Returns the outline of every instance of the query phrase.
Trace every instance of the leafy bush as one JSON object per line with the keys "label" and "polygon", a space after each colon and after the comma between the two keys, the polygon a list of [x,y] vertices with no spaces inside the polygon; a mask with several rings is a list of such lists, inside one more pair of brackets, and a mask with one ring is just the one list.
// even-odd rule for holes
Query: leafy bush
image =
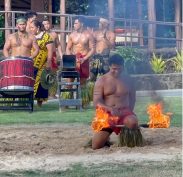
{"label": "leafy bush", "polygon": [[173,65],[174,63],[175,72],[181,72],[183,69],[183,51],[182,49],[179,53],[176,49],[176,54],[177,52],[176,56],[172,59]]}
{"label": "leafy bush", "polygon": [[125,64],[126,71],[129,73],[134,74],[136,73],[138,64],[136,64],[143,61],[141,60],[143,60],[141,56],[143,54],[139,52],[136,48],[128,47],[116,47],[116,51],[115,52],[122,56],[124,60]]}
{"label": "leafy bush", "polygon": [[160,57],[156,56],[153,52],[152,60],[151,58],[150,64],[152,68],[152,71],[153,69],[154,73],[159,74],[164,73],[164,72],[166,68],[166,63],[163,59],[161,55]]}
{"label": "leafy bush", "polygon": [[[3,48],[5,38],[5,34],[3,30],[0,30],[0,49]],[[4,27],[4,15],[2,14],[0,14],[0,27]]]}

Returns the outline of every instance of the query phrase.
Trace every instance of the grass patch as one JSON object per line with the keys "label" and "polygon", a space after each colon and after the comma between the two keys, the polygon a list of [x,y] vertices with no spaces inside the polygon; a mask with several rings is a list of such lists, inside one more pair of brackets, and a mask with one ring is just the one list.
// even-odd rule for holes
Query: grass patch
{"label": "grass patch", "polygon": [[[175,126],[180,127],[182,126],[182,98],[180,97],[165,97],[163,98],[164,104],[164,112],[172,112],[173,114],[171,121],[171,126]],[[135,107],[135,113],[137,114],[140,123],[144,123],[149,121],[148,116],[146,112],[146,111],[148,104],[149,104],[153,103],[150,98],[151,97],[137,97],[137,99]]]}
{"label": "grass patch", "polygon": [[[32,113],[27,112],[23,111],[0,111],[0,124],[22,124],[26,123],[27,124],[48,123],[79,123],[90,124],[92,119],[94,115],[94,109],[91,107],[88,109],[81,112],[75,109],[69,109],[64,112],[59,112],[58,103],[56,102],[49,102],[45,104],[44,104],[42,108],[38,108],[36,105],[34,108],[34,112]],[[173,117],[171,125],[174,126],[181,126],[182,124],[182,104],[181,97],[166,97],[164,98],[166,111],[171,112],[173,112]],[[147,123],[148,121],[148,116],[146,112],[147,105],[152,102],[151,101],[149,97],[138,97],[137,100],[135,108],[135,113],[137,114],[140,123]]]}
{"label": "grass patch", "polygon": [[92,165],[88,167],[84,166],[81,164],[74,165],[70,168],[64,171],[57,171],[48,173],[37,171],[13,172],[5,173],[0,173],[0,176],[7,177],[60,177],[111,177],[117,177],[121,176],[126,177],[137,177],[135,176],[144,177],[156,177],[160,176],[169,177],[180,177],[182,173],[181,166],[181,162],[180,158],[175,160],[168,161],[162,162],[142,162],[134,164],[135,163],[121,164],[114,164],[96,165]]}

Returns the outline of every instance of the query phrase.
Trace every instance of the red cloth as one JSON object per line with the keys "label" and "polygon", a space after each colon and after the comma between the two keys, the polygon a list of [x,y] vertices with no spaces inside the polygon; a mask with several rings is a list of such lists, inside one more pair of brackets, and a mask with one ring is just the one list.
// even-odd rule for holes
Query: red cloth
{"label": "red cloth", "polygon": [[[136,114],[134,112],[129,109],[131,108],[126,107],[121,109],[122,112],[122,116],[120,116],[118,121],[117,125],[123,125],[124,124],[124,120],[127,116],[134,115]],[[113,131],[117,134],[119,134],[121,130],[121,128],[120,127],[117,127],[113,128]]]}
{"label": "red cloth", "polygon": [[76,69],[80,74],[80,78],[86,78],[86,80],[89,76],[89,60],[88,59],[83,63],[82,64],[80,63],[83,58],[85,55],[83,55],[79,53],[77,55],[76,53],[76,58],[77,62]]}
{"label": "red cloth", "polygon": [[56,52],[53,52],[53,55],[51,61],[51,66],[53,70],[57,70],[58,68],[57,61]]}

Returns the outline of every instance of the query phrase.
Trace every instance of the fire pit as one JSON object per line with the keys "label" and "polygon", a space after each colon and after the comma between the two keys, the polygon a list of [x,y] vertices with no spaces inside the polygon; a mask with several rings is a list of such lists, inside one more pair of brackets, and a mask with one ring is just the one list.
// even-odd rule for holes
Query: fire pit
{"label": "fire pit", "polygon": [[149,120],[148,127],[151,128],[168,128],[170,126],[170,122],[172,114],[172,113],[169,112],[164,114],[163,111],[163,104],[162,102],[158,102],[160,103],[150,104],[147,108],[147,112],[149,115]]}

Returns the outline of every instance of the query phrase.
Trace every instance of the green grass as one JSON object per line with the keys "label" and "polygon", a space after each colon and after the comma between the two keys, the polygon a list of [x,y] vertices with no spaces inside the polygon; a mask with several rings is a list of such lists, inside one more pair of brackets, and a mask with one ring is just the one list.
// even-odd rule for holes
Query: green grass
{"label": "green grass", "polygon": [[[24,111],[0,111],[0,124],[22,124],[26,123],[27,124],[48,123],[79,123],[90,124],[93,116],[94,116],[94,110],[92,107],[82,112],[79,111],[74,109],[69,109],[63,112],[59,112],[58,103],[45,103],[42,108],[38,108],[37,106],[34,107],[34,111],[35,112],[31,113]],[[172,123],[173,126],[181,126],[182,124],[182,105],[181,98],[179,97],[168,97],[164,98],[165,103],[166,111],[171,112],[173,112],[173,116]],[[135,108],[135,113],[137,114],[140,123],[147,123],[148,121],[148,116],[146,112],[147,105],[151,102],[150,98],[146,97],[139,97],[137,100]]]}
{"label": "green grass", "polygon": [[[165,97],[163,98],[164,104],[164,112],[172,112],[173,114],[171,121],[171,125],[174,126],[178,126],[178,127],[182,126],[182,98],[180,97]],[[138,97],[136,103],[135,109],[135,113],[137,114],[140,123],[148,122],[148,116],[146,112],[147,106],[151,103],[153,103],[150,98],[151,97]]]}
{"label": "green grass", "polygon": [[176,159],[176,160],[167,161],[163,162],[141,162],[134,164],[135,163],[121,164],[113,164],[97,165],[93,165],[88,167],[84,166],[81,164],[74,165],[70,168],[64,171],[58,171],[46,173],[46,172],[35,171],[13,172],[9,172],[0,173],[0,176],[7,177],[138,177],[136,176],[143,177],[180,177],[182,173],[181,170],[182,165],[181,164],[181,160]]}

